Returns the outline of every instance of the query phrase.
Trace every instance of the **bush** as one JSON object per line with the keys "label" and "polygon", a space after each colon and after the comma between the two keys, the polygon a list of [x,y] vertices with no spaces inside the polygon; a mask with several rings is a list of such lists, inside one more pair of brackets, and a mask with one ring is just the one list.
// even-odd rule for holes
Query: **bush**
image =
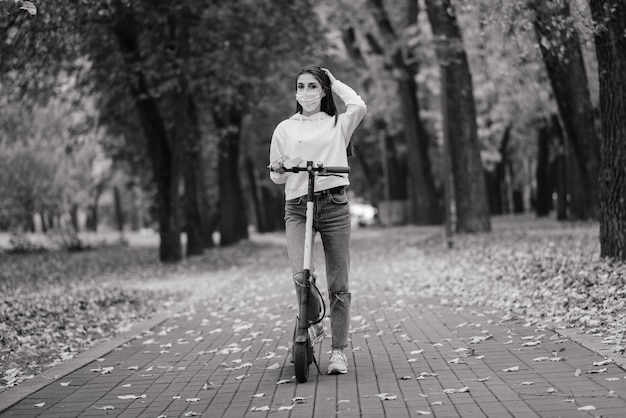
{"label": "bush", "polygon": [[25,234],[21,233],[15,233],[10,236],[9,242],[9,247],[6,251],[6,253],[13,254],[26,254],[43,252],[48,250],[41,244],[36,243],[29,239]]}
{"label": "bush", "polygon": [[92,246],[88,243],[84,242],[78,235],[74,229],[68,228],[62,229],[56,229],[49,233],[50,238],[60,249],[65,250],[71,252],[78,252],[92,249]]}

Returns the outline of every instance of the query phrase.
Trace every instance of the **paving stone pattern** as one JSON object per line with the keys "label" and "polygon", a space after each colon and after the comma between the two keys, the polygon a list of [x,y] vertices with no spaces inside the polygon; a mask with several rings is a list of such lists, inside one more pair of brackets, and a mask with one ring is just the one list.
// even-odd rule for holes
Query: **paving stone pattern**
{"label": "paving stone pattern", "polygon": [[[626,417],[626,372],[620,367],[549,328],[508,313],[479,307],[463,308],[451,306],[439,300],[410,296],[403,300],[395,289],[371,286],[376,277],[354,283],[351,340],[347,350],[349,373],[341,376],[318,375],[312,364],[309,382],[297,384],[286,350],[292,336],[296,312],[292,285],[289,279],[260,280],[248,271],[222,284],[218,292],[192,303],[184,310],[97,360],[56,380],[1,413],[0,417],[188,417],[409,417],[427,415],[438,417],[566,417],[588,416]],[[328,336],[315,349],[323,372],[327,367],[331,341]]]}

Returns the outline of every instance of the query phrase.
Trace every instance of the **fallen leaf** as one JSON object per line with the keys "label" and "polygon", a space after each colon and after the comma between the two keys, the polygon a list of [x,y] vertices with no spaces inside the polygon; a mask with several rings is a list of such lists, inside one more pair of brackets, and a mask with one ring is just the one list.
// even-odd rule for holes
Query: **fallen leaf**
{"label": "fallen leaf", "polygon": [[199,416],[202,414],[198,413],[197,413],[193,411],[188,411],[190,412],[187,412],[182,416],[186,417]]}
{"label": "fallen leaf", "polygon": [[493,337],[492,335],[487,335],[483,336],[474,336],[470,338],[469,344],[477,344],[485,341]]}
{"label": "fallen leaf", "polygon": [[147,395],[145,394],[141,394],[143,395],[118,395],[117,398],[120,399],[124,400],[135,399],[143,399],[147,398]]}
{"label": "fallen leaf", "polygon": [[588,411],[595,410],[596,408],[596,407],[591,405],[587,405],[587,406],[578,407],[577,410],[582,411]]}
{"label": "fallen leaf", "polygon": [[292,397],[292,402],[296,404],[306,403],[306,397],[294,397],[293,399]]}
{"label": "fallen leaf", "polygon": [[441,401],[434,401],[436,402],[432,402],[431,405],[436,406],[442,406],[443,404],[443,402]]}
{"label": "fallen leaf", "polygon": [[70,385],[71,381],[66,381],[68,382],[62,382],[58,383],[60,384],[60,386],[66,387]]}
{"label": "fallen leaf", "polygon": [[424,350],[422,349],[417,349],[419,350],[414,350],[409,353],[412,355],[417,355],[423,353]]}
{"label": "fallen leaf", "polygon": [[613,362],[612,359],[604,359],[606,360],[594,362],[593,365],[594,366],[603,366],[609,364],[611,364]]}
{"label": "fallen leaf", "polygon": [[483,382],[488,380],[488,378],[489,380],[491,376],[486,376],[488,377],[480,378],[478,380],[479,382]]}
{"label": "fallen leaf", "polygon": [[265,393],[258,393],[254,395],[251,396],[254,398],[260,398],[265,396]]}
{"label": "fallen leaf", "polygon": [[39,403],[33,405],[36,407],[41,407],[45,406],[46,402],[43,402]]}
{"label": "fallen leaf", "polygon": [[114,406],[108,405],[107,406],[97,407],[98,406],[93,406],[93,408],[100,410],[114,410],[115,408]]}
{"label": "fallen leaf", "polygon": [[431,415],[431,412],[429,411],[424,411],[418,410],[415,412],[419,415]]}
{"label": "fallen leaf", "polygon": [[580,369],[576,369],[575,374],[574,372],[574,376],[578,377],[579,376],[582,374],[582,370]]}
{"label": "fallen leaf", "polygon": [[520,367],[518,366],[514,366],[506,369],[502,369],[502,371],[507,372],[515,372],[520,370]]}
{"label": "fallen leaf", "polygon": [[554,393],[558,391],[556,389],[551,387],[552,388],[549,388],[545,391],[548,393]]}
{"label": "fallen leaf", "polygon": [[375,396],[384,401],[385,400],[393,400],[397,399],[397,395],[390,395],[387,393],[379,393],[381,394],[376,394]]}
{"label": "fallen leaf", "polygon": [[469,390],[471,389],[467,386],[465,386],[457,391],[460,393],[463,393],[471,391]]}
{"label": "fallen leaf", "polygon": [[270,411],[270,407],[268,406],[264,406],[260,407],[252,407],[250,411],[253,412],[263,412]]}
{"label": "fallen leaf", "polygon": [[200,401],[200,398],[188,398],[187,397],[186,402],[196,402]]}
{"label": "fallen leaf", "polygon": [[410,380],[414,378],[411,376],[403,376],[398,379],[400,380]]}
{"label": "fallen leaf", "polygon": [[585,371],[585,373],[592,374],[603,373],[607,371],[609,369],[605,367],[605,368],[596,369],[592,369],[587,371]]}
{"label": "fallen leaf", "polygon": [[281,366],[280,365],[279,363],[275,363],[271,365],[266,368],[268,370],[272,370],[277,369]]}
{"label": "fallen leaf", "polygon": [[290,379],[282,379],[284,380],[279,380],[277,383],[277,385],[286,384],[291,383],[293,381]]}
{"label": "fallen leaf", "polygon": [[522,385],[532,385],[535,383],[531,381],[525,381],[520,383]]}
{"label": "fallen leaf", "polygon": [[295,405],[291,405],[289,406],[280,406],[278,409],[278,411],[289,410],[293,409]]}

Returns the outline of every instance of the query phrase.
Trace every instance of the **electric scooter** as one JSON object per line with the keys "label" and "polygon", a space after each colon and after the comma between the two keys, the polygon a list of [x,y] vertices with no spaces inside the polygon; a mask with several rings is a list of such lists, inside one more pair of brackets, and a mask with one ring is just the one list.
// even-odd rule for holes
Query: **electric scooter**
{"label": "electric scooter", "polygon": [[313,344],[309,337],[308,328],[320,322],[325,317],[325,307],[322,299],[322,313],[317,319],[311,320],[308,314],[309,298],[313,289],[320,293],[315,284],[315,280],[311,273],[312,246],[313,234],[313,219],[315,195],[314,188],[315,177],[347,173],[351,172],[349,167],[324,167],[322,163],[314,165],[313,161],[307,161],[306,167],[283,168],[285,172],[308,172],[308,185],[304,250],[304,257],[302,275],[302,284],[296,282],[300,293],[300,299],[299,312],[294,330],[293,345],[293,357],[296,379],[301,384],[308,380],[310,363],[315,363],[318,373],[322,374],[315,356]]}

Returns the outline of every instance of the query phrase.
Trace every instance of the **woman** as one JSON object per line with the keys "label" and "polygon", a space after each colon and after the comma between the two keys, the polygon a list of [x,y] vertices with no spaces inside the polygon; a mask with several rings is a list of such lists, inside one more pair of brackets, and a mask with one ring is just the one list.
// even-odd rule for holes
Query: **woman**
{"label": "woman", "polygon": [[[321,162],[326,166],[348,166],[347,150],[354,131],[366,113],[366,104],[352,88],[337,80],[327,69],[311,65],[303,68],[296,77],[296,114],[278,124],[271,140],[270,152],[271,180],[278,184],[285,184],[285,219],[288,254],[296,283],[301,285],[304,246],[307,185],[307,173],[286,173],[282,168],[306,164],[306,161]],[[320,176],[316,178],[315,187],[314,233],[319,232],[323,243],[330,303],[330,316],[332,335],[332,350],[328,370],[329,374],[347,374],[347,360],[342,350],[348,345],[351,295],[349,289],[350,239],[351,227],[350,210],[345,189],[350,183],[347,175]],[[314,343],[322,339],[325,331],[324,326],[320,323],[309,328],[309,333]],[[346,112],[339,115],[332,97],[333,92],[346,104]],[[320,309],[318,300],[312,297],[309,306],[310,317],[316,317]]]}

